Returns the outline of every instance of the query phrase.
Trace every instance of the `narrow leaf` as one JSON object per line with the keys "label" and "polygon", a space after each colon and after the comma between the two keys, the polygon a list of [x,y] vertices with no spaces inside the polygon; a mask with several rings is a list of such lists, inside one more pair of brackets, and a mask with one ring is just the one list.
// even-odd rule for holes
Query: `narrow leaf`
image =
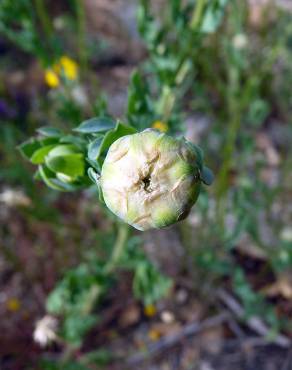
{"label": "narrow leaf", "polygon": [[89,134],[103,132],[107,131],[115,127],[116,122],[113,120],[109,118],[105,117],[97,117],[89,119],[83,122],[76,128],[73,130],[82,133]]}
{"label": "narrow leaf", "polygon": [[132,134],[136,133],[137,131],[136,129],[130,126],[128,126],[120,122],[119,121],[114,129],[106,133],[102,142],[100,146],[98,155],[97,159],[99,158],[102,153],[109,149],[109,148],[113,142],[114,142],[121,137]]}
{"label": "narrow leaf", "polygon": [[51,137],[59,137],[63,134],[62,133],[59,129],[53,127],[43,126],[45,127],[38,128],[36,131],[40,134],[44,136]]}
{"label": "narrow leaf", "polygon": [[96,160],[99,154],[101,144],[103,140],[103,136],[97,137],[94,141],[89,144],[88,151],[88,158],[93,161]]}

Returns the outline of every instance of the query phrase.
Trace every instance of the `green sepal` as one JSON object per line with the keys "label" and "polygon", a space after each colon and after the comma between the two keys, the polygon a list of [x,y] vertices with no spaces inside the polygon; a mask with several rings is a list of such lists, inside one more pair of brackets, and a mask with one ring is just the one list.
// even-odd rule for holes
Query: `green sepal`
{"label": "green sepal", "polygon": [[86,158],[86,160],[90,165],[91,166],[93,167],[96,172],[100,174],[101,172],[101,165],[96,161],[97,160],[93,161],[88,158]]}
{"label": "green sepal", "polygon": [[103,199],[102,189],[100,185],[99,180],[100,175],[92,168],[89,168],[87,172],[88,176],[93,183],[97,186],[99,196],[99,200],[103,203],[104,203],[104,197]]}
{"label": "green sepal", "polygon": [[203,171],[203,167],[204,155],[203,151],[200,147],[196,145],[191,142],[187,141],[184,137],[185,142],[191,150],[192,150],[196,157],[196,163],[200,170],[201,171]]}
{"label": "green sepal", "polygon": [[201,178],[201,181],[206,185],[211,185],[213,183],[214,179],[214,175],[213,173],[208,167],[204,166],[200,174]]}
{"label": "green sepal", "polygon": [[85,121],[81,123],[78,127],[73,129],[73,131],[74,131],[86,134],[91,134],[105,132],[115,127],[116,123],[113,119],[106,117],[96,117]]}
{"label": "green sepal", "polygon": [[99,179],[100,175],[91,167],[89,168],[88,168],[87,172],[88,176],[90,179],[94,184],[99,186]]}

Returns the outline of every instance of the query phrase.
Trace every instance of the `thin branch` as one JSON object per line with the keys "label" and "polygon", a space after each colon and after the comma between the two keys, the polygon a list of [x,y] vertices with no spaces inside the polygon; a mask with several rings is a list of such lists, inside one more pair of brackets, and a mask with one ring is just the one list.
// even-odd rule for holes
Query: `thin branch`
{"label": "thin branch", "polygon": [[[220,289],[217,294],[218,297],[233,314],[239,319],[243,319],[245,315],[243,308],[237,300],[224,290]],[[261,319],[255,316],[247,319],[246,323],[250,329],[251,329],[259,335],[267,338],[270,332],[270,329]],[[281,334],[280,334],[275,337],[268,340],[272,343],[276,344],[281,347],[285,348],[289,348],[292,344],[289,338]]]}
{"label": "thin branch", "polygon": [[207,319],[201,322],[197,322],[191,323],[186,325],[182,330],[175,334],[163,337],[162,339],[155,343],[151,344],[148,348],[146,352],[140,352],[130,357],[127,362],[128,365],[135,365],[143,361],[149,357],[176,345],[179,342],[186,338],[197,334],[207,329],[218,326],[222,324],[228,320],[230,316],[228,312],[223,312],[223,313]]}

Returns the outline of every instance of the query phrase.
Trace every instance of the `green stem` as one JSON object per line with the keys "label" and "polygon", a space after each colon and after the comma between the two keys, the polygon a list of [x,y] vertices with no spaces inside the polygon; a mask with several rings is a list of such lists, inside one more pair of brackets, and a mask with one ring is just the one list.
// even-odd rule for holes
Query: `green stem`
{"label": "green stem", "polygon": [[203,14],[204,8],[205,8],[206,0],[198,0],[195,7],[190,23],[190,28],[193,30],[197,30],[201,22]]}
{"label": "green stem", "polygon": [[36,11],[42,27],[45,34],[47,38],[47,40],[50,40],[53,33],[53,29],[50,18],[48,15],[47,10],[45,4],[43,0],[34,0],[35,4]]}
{"label": "green stem", "polygon": [[86,23],[84,7],[83,2],[79,0],[75,0],[75,4],[77,21],[77,39],[78,47],[79,61],[81,68],[82,71],[85,72],[87,68],[88,61],[87,60],[86,36]]}
{"label": "green stem", "polygon": [[129,234],[129,229],[128,225],[124,224],[120,224],[118,228],[118,233],[111,257],[105,268],[107,273],[109,273],[113,271],[120,259],[124,250]]}
{"label": "green stem", "polygon": [[226,142],[223,151],[222,167],[218,178],[216,191],[217,195],[217,215],[220,226],[224,229],[225,210],[224,201],[225,195],[228,189],[229,185],[229,174],[232,167],[233,161],[233,155],[235,151],[236,141],[237,135],[240,128],[241,120],[241,106],[238,100],[239,82],[239,71],[235,68],[231,68],[229,75],[229,86],[227,104],[228,102],[229,116],[230,124],[228,129]]}
{"label": "green stem", "polygon": [[[109,262],[106,264],[105,269],[106,273],[109,274],[113,272],[117,265],[123,253],[129,234],[129,226],[125,224],[119,224],[118,228],[118,232],[114,247]],[[97,300],[100,295],[102,291],[98,285],[93,285],[89,291],[87,299],[82,311],[83,315],[87,315],[91,313]],[[65,363],[74,357],[79,348],[74,347],[67,343],[64,343],[65,346],[61,361],[63,363]]]}

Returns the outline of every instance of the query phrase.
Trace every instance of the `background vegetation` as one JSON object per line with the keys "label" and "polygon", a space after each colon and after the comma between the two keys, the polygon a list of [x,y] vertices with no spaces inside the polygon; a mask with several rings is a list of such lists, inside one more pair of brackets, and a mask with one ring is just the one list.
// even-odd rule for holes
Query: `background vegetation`
{"label": "background vegetation", "polygon": [[[2,0],[0,4],[0,225],[0,310],[1,316],[0,369],[123,369],[140,367],[147,369],[267,369],[267,363],[276,368],[292,364],[287,349],[291,346],[292,282],[292,207],[291,154],[292,14],[284,1],[279,3],[218,0],[117,1],[87,0],[82,1]],[[212,187],[203,192],[187,220],[170,229],[141,233],[120,224],[99,200],[98,187],[89,180],[84,168],[100,155],[100,121],[85,121],[92,117],[103,117],[106,127],[112,129],[117,119],[140,130],[150,126],[177,136],[183,135],[204,149],[206,163],[214,171],[216,179]],[[75,148],[70,158],[76,163],[67,174],[68,178],[55,176],[48,167],[47,149],[62,143]],[[89,158],[85,165],[80,159],[81,153]],[[112,130],[108,143],[116,137]]]}

